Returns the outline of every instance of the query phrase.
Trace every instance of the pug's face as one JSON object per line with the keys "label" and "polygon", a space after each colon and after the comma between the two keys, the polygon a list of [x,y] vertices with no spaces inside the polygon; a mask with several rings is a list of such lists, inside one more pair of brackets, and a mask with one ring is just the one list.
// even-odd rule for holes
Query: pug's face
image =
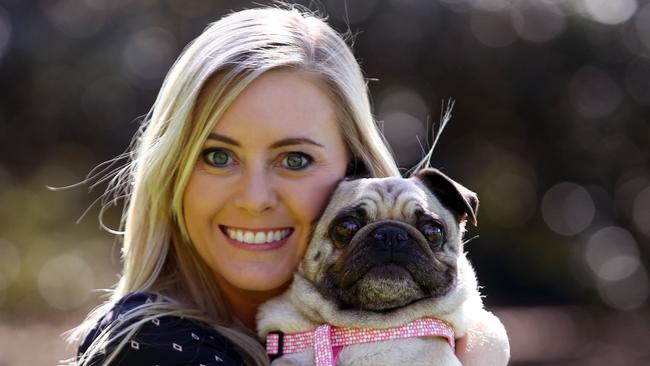
{"label": "pug's face", "polygon": [[361,310],[384,311],[402,307],[422,299],[444,297],[457,283],[457,259],[462,253],[462,237],[465,221],[469,220],[475,224],[478,201],[475,194],[435,169],[424,169],[409,179],[395,178],[371,178],[341,182],[316,227],[300,269],[301,275],[311,282],[326,299],[335,303],[341,309],[352,308]]}

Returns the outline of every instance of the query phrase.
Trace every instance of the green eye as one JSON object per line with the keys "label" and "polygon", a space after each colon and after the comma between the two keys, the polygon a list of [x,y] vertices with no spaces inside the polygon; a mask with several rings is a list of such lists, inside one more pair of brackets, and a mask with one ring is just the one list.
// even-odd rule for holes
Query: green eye
{"label": "green eye", "polygon": [[222,167],[228,164],[232,160],[228,152],[219,148],[218,150],[214,150],[208,151],[204,153],[204,159],[207,164],[217,167]]}
{"label": "green eye", "polygon": [[307,155],[302,153],[288,153],[283,160],[283,165],[292,170],[300,170],[305,168],[311,163],[313,159]]}

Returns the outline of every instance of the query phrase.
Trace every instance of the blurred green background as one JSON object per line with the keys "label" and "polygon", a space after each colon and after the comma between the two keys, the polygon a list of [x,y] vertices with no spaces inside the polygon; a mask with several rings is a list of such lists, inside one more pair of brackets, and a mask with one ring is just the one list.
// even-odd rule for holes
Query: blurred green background
{"label": "blurred green background", "polygon": [[[469,228],[468,237],[479,236],[466,246],[476,268],[488,308],[500,315],[511,337],[512,365],[650,365],[649,259],[650,249],[650,2],[643,0],[378,0],[303,2],[306,6],[325,10],[334,29],[354,33],[354,49],[369,82],[375,112],[403,168],[417,161],[448,98],[456,100],[453,117],[435,151],[433,164],[480,194],[479,228]],[[164,75],[182,48],[210,22],[231,11],[254,6],[250,1],[57,0],[47,1],[2,0],[0,8],[0,366],[51,364],[74,353],[74,347],[66,347],[58,334],[80,322],[87,311],[100,302],[102,293],[93,289],[109,288],[119,277],[119,244],[112,235],[99,229],[97,205],[78,223],[74,224],[106,187],[100,184],[89,193],[90,184],[55,192],[45,188],[80,183],[95,166],[124,152],[142,117],[151,106]],[[116,229],[120,206],[108,210],[106,224]]]}

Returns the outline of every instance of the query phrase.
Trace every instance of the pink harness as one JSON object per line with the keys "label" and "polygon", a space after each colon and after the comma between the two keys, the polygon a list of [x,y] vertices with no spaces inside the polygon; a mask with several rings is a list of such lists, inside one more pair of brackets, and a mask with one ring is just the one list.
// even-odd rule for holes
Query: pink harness
{"label": "pink harness", "polygon": [[453,328],[447,323],[439,319],[431,318],[418,319],[398,327],[385,329],[344,328],[324,324],[319,326],[313,331],[308,331],[299,333],[285,334],[281,332],[270,332],[266,338],[266,346],[267,354],[278,357],[284,354],[296,353],[304,350],[314,348],[315,366],[334,366],[342,347],[355,344],[428,336],[436,336],[445,338],[451,347],[455,349],[455,341]]}

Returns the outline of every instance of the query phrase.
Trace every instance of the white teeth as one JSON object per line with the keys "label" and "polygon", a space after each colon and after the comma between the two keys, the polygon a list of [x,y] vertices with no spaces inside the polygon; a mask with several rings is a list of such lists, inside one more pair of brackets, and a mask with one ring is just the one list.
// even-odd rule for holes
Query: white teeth
{"label": "white teeth", "polygon": [[257,232],[255,235],[255,244],[262,244],[266,242],[266,236],[264,232]]}
{"label": "white teeth", "polygon": [[261,244],[270,243],[281,240],[285,238],[291,233],[290,229],[263,232],[258,230],[257,232],[227,228],[226,226],[225,230],[227,235],[232,239],[241,242],[249,244]]}

